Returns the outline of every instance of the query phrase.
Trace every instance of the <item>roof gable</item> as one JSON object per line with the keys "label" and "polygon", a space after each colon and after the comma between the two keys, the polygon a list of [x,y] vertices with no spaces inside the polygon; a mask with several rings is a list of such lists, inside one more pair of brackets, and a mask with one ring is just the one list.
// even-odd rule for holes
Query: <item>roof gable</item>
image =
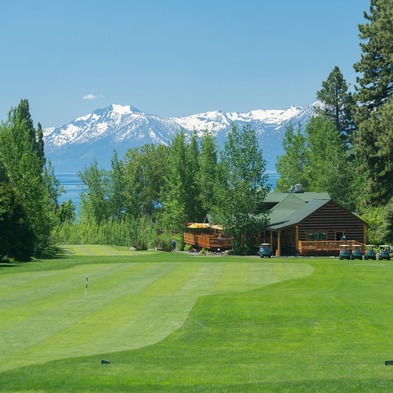
{"label": "roof gable", "polygon": [[313,213],[328,202],[331,200],[327,193],[290,193],[269,210],[269,224],[267,229],[275,230],[294,225],[298,223]]}

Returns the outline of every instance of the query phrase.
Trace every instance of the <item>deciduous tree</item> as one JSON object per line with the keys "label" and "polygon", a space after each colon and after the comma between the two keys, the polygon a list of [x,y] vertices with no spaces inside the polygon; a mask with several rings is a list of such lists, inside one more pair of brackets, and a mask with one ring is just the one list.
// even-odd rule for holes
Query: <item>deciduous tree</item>
{"label": "deciduous tree", "polygon": [[217,203],[215,211],[216,220],[223,225],[225,232],[233,236],[233,248],[236,253],[249,253],[253,252],[256,231],[261,230],[266,222],[265,214],[256,215],[258,208],[265,197],[268,190],[267,182],[266,165],[262,151],[259,147],[255,132],[249,125],[240,130],[234,124],[225,143],[220,162],[217,189]]}
{"label": "deciduous tree", "polygon": [[308,165],[308,154],[306,140],[304,133],[300,124],[298,124],[295,131],[293,124],[289,124],[286,129],[282,144],[283,144],[284,154],[277,158],[276,169],[279,175],[279,179],[277,180],[276,191],[286,192],[293,186],[297,184],[302,184],[303,188],[307,191],[309,180],[306,174],[306,169]]}

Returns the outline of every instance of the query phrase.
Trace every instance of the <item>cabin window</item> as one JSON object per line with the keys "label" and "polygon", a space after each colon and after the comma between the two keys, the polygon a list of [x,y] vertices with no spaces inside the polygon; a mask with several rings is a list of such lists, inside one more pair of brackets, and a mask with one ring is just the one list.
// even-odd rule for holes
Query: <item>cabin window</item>
{"label": "cabin window", "polygon": [[341,231],[339,232],[335,232],[335,240],[346,240],[346,237],[345,232],[341,232]]}
{"label": "cabin window", "polygon": [[308,232],[307,235],[307,240],[310,241],[320,241],[325,240],[327,239],[327,235],[326,232]]}

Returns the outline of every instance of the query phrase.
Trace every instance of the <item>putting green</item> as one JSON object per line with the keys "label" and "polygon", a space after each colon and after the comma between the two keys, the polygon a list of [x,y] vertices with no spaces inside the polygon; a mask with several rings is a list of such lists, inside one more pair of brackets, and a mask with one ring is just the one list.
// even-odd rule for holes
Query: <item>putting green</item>
{"label": "putting green", "polygon": [[[311,275],[314,269],[307,264],[295,263],[266,262],[260,263],[259,259],[211,258],[187,257],[179,262],[168,252],[168,261],[145,262],[139,253],[132,253],[103,246],[75,246],[66,248],[71,255],[108,255],[108,263],[84,264],[63,270],[37,271],[18,273],[0,276],[0,371],[58,359],[134,349],[157,343],[182,326],[200,296],[253,290],[273,283]],[[131,255],[127,262],[117,262],[116,256]],[[88,277],[88,287],[86,290],[86,277]]]}

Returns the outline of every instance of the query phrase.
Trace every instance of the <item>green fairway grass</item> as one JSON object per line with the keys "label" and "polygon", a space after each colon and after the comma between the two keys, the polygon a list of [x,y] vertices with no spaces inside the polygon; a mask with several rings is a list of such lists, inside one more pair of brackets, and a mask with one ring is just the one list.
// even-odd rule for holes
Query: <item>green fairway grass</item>
{"label": "green fairway grass", "polygon": [[[0,392],[155,392],[159,391],[196,392],[390,392],[393,388],[393,366],[385,366],[384,361],[393,358],[390,288],[393,267],[389,261],[342,261],[326,258],[274,258],[266,261],[257,257],[200,256],[183,253],[137,252],[106,246],[71,246],[65,248],[65,255],[53,261],[36,261],[11,267],[0,267]],[[101,359],[109,360],[110,364],[101,365]]]}
{"label": "green fairway grass", "polygon": [[262,264],[250,262],[225,263],[214,258],[207,263],[206,258],[191,257],[183,254],[156,253],[156,261],[145,261],[141,254],[102,246],[73,246],[65,248],[68,255],[73,255],[72,259],[85,256],[107,257],[99,263],[86,263],[56,270],[30,271],[0,276],[0,297],[2,306],[0,312],[0,358],[7,358],[7,362],[0,362],[0,371],[36,363],[41,363],[57,359],[144,347],[158,342],[183,325],[198,298],[205,295],[252,290],[271,283],[311,274],[313,269],[304,263],[287,266],[280,264]]}

